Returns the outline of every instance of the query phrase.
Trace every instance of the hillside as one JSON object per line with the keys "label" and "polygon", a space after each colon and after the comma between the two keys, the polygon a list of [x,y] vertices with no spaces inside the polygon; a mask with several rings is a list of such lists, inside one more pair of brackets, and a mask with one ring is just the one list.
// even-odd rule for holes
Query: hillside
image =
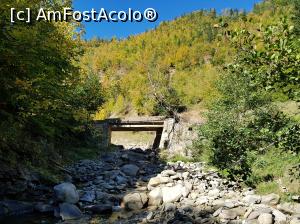
{"label": "hillside", "polygon": [[[254,11],[248,14],[234,10],[225,10],[222,15],[216,15],[216,11],[199,11],[180,17],[173,21],[161,23],[156,29],[122,40],[113,39],[108,41],[95,40],[85,43],[88,49],[80,61],[84,73],[91,74],[96,74],[100,76],[107,100],[103,106],[97,114],[96,119],[112,116],[118,116],[127,114],[150,115],[161,114],[165,112],[161,101],[169,101],[173,107],[186,108],[199,104],[203,107],[218,94],[213,85],[222,72],[222,68],[234,58],[236,52],[232,46],[230,40],[232,33],[239,29],[256,30],[269,24],[275,24],[284,16],[289,16],[289,7],[283,8],[279,6],[285,2],[277,1],[267,1],[254,7]],[[164,99],[157,99],[158,94]]]}

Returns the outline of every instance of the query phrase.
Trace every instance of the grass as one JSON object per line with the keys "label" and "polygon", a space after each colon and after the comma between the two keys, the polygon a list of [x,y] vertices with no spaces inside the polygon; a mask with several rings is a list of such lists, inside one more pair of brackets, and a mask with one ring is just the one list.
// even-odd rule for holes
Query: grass
{"label": "grass", "polygon": [[[254,162],[251,167],[252,173],[249,179],[245,184],[245,188],[248,184],[249,185],[256,188],[256,193],[263,195],[273,193],[280,195],[282,201],[290,201],[292,196],[300,194],[300,181],[299,170],[295,175],[291,175],[289,171],[292,167],[300,163],[300,155],[297,155],[290,152],[285,152],[275,148],[271,148],[263,154],[256,154],[252,155]],[[196,161],[207,162],[207,169],[212,169],[216,170],[216,168],[209,163],[211,154],[211,150],[203,148],[199,151],[195,151],[195,155],[194,160]],[[286,191],[283,190],[285,187]]]}
{"label": "grass", "polygon": [[194,161],[193,158],[188,157],[180,154],[174,154],[170,153],[167,149],[162,149],[161,151],[160,149],[159,156],[160,160],[164,161],[165,162],[175,162],[179,161],[187,163],[188,162],[192,162]]}
{"label": "grass", "polygon": [[[289,200],[290,196],[295,195],[299,195],[300,191],[300,177],[291,175],[289,171],[292,167],[300,163],[300,155],[296,155],[289,152],[283,152],[279,150],[274,148],[269,150],[263,155],[258,155],[252,167],[253,172],[250,178],[252,182],[256,187],[257,192],[261,194],[275,193],[280,194],[283,200]],[[286,192],[283,191],[284,187],[288,191]]]}

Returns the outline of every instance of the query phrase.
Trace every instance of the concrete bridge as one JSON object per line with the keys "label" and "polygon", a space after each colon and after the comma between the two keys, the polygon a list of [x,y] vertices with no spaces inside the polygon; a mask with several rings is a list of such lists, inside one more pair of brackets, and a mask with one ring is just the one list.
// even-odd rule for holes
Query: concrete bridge
{"label": "concrete bridge", "polygon": [[105,120],[95,121],[96,128],[101,132],[102,144],[103,147],[109,147],[111,143],[111,133],[114,131],[155,131],[156,133],[155,139],[153,143],[153,149],[162,148],[168,148],[171,140],[174,126],[174,119],[160,116],[155,117],[139,117],[122,119],[118,118],[107,119]]}

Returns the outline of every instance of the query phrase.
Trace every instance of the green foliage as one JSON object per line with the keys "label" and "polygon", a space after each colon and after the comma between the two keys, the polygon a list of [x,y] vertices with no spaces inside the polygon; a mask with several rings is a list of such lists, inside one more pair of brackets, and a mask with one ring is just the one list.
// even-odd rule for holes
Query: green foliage
{"label": "green foliage", "polygon": [[278,142],[278,147],[283,148],[281,149],[287,150],[293,152],[297,154],[300,154],[300,125],[296,123],[297,124],[293,124],[286,127],[281,131],[277,134],[279,139]]}
{"label": "green foliage", "polygon": [[[251,176],[247,179],[247,184],[252,186],[256,186],[258,192],[262,194],[267,194],[271,192],[281,194],[282,198],[288,200],[290,195],[295,195],[299,194],[299,171],[300,155],[295,155],[291,153],[272,147],[264,153],[255,155],[255,159],[252,165],[252,172]],[[288,194],[282,192],[282,187],[284,187],[288,190]]]}
{"label": "green foliage", "polygon": [[300,78],[299,74],[299,49],[298,40],[293,31],[293,26],[290,25],[287,20],[283,20],[277,25],[265,26],[265,28],[261,27],[259,31],[253,32],[244,29],[232,32],[231,33],[232,42],[236,49],[241,49],[238,54],[233,63],[229,64],[225,69],[226,73],[218,83],[217,88],[220,95],[211,104],[207,115],[208,121],[204,126],[200,128],[200,139],[198,144],[200,148],[196,153],[203,153],[203,150],[211,150],[210,158],[210,162],[225,174],[232,178],[237,179],[249,180],[253,168],[253,164],[258,156],[264,154],[272,147],[276,147],[284,152],[290,152],[299,153],[299,141],[300,137],[299,128],[299,124],[287,117],[276,109],[272,104],[272,95],[279,92],[285,94],[287,98],[297,100],[299,95],[299,82]]}
{"label": "green foliage", "polygon": [[[107,102],[103,106],[97,117],[106,117],[112,115],[123,115],[130,112],[143,115],[160,114],[165,114],[169,113],[157,98],[153,98],[153,88],[149,79],[149,75],[155,82],[159,76],[168,81],[169,92],[163,91],[170,104],[175,104],[185,107],[190,107],[199,103],[206,105],[218,94],[213,84],[219,77],[219,71],[225,63],[229,63],[236,53],[229,40],[231,30],[239,28],[247,28],[252,29],[263,20],[267,25],[271,21],[265,21],[268,16],[268,12],[262,15],[251,14],[247,15],[243,12],[232,11],[232,14],[219,16],[213,11],[200,11],[185,15],[173,21],[164,22],[155,29],[142,34],[130,37],[124,40],[113,39],[109,41],[100,40],[98,44],[86,42],[85,45],[88,49],[80,61],[83,70],[99,75],[106,94]],[[114,102],[118,102],[118,107],[114,106]],[[272,21],[276,20],[277,12]],[[164,80],[160,86],[164,87]]]}
{"label": "green foliage", "polygon": [[244,30],[232,33],[233,38],[232,39],[236,47],[242,49],[239,54],[239,61],[228,67],[231,73],[236,72],[249,78],[250,84],[259,88],[263,88],[269,91],[276,92],[281,92],[288,96],[289,99],[299,100],[300,70],[300,41],[295,34],[294,27],[293,25],[289,25],[285,18],[279,24],[265,27],[257,34]]}
{"label": "green foliage", "polygon": [[29,23],[18,21],[12,24],[10,20],[10,7],[19,10],[29,7],[34,12],[42,6],[50,10],[61,10],[65,7],[71,6],[71,2],[58,0],[50,1],[33,0],[9,1],[4,0],[0,4],[1,17],[0,24],[0,117],[0,160],[7,162],[35,163],[36,166],[45,165],[49,156],[63,155],[62,149],[67,148],[67,146],[81,144],[80,140],[86,139],[89,128],[82,128],[90,120],[91,116],[103,101],[99,79],[91,75],[87,76],[81,75],[78,65],[78,58],[82,51],[79,27],[76,23],[36,21]]}

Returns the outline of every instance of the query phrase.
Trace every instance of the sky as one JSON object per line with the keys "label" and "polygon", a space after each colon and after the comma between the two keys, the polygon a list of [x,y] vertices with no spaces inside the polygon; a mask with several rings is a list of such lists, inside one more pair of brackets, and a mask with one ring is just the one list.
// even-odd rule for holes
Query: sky
{"label": "sky", "polygon": [[100,22],[83,22],[86,32],[84,38],[89,39],[96,37],[104,39],[110,39],[113,37],[120,38],[125,38],[131,35],[135,35],[156,27],[163,21],[171,20],[184,14],[203,9],[208,9],[215,8],[219,14],[222,10],[227,8],[238,9],[242,9],[249,11],[253,8],[254,4],[260,2],[260,0],[74,0],[73,6],[74,10],[83,11],[87,10],[90,11],[93,7],[96,11],[104,7],[106,11],[122,11],[120,10],[128,11],[129,8],[143,12],[147,8],[154,8],[158,14],[158,19],[154,22],[150,22],[146,20],[139,22],[116,22],[118,23],[104,21]]}

